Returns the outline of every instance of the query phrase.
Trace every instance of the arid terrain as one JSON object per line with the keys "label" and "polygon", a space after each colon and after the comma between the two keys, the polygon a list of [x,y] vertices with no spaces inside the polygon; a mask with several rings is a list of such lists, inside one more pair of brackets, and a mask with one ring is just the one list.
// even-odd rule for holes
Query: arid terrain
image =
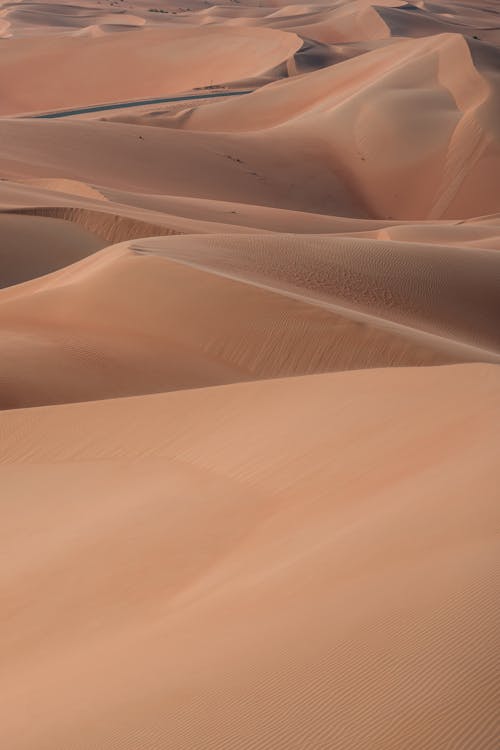
{"label": "arid terrain", "polygon": [[319,0],[310,4],[284,0],[154,0],[8,0],[0,8],[0,750],[498,750],[500,557],[500,5],[498,0]]}

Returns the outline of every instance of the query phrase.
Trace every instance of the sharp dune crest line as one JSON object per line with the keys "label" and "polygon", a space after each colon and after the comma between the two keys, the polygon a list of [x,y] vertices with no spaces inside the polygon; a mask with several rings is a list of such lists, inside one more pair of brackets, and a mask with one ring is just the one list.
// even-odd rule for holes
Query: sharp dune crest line
{"label": "sharp dune crest line", "polygon": [[238,0],[71,0],[15,0],[0,7],[0,750],[498,750],[499,639],[500,256],[500,18],[497,0],[316,0],[309,2]]}
{"label": "sharp dune crest line", "polygon": [[[361,238],[330,238],[271,234],[155,238],[116,245],[47,276],[3,290],[0,300],[0,318],[3,328],[3,408],[106,398],[271,377],[369,367],[479,361],[499,362],[500,350],[497,326],[500,253],[483,251],[479,260],[476,249],[444,248],[384,242]],[[459,298],[465,308],[456,309]],[[183,320],[182,337],[177,326]]]}

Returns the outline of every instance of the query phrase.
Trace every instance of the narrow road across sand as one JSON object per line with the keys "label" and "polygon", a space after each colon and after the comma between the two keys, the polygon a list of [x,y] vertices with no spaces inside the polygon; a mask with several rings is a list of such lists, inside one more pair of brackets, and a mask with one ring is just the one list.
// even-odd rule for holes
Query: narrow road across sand
{"label": "narrow road across sand", "polygon": [[90,106],[41,114],[31,115],[32,118],[39,119],[50,119],[67,117],[104,111],[168,103],[194,100],[215,98],[233,96],[237,96],[252,93],[253,89],[249,90],[233,91],[219,91],[207,93],[182,95],[182,96],[156,98],[137,100],[126,102],[110,103]]}

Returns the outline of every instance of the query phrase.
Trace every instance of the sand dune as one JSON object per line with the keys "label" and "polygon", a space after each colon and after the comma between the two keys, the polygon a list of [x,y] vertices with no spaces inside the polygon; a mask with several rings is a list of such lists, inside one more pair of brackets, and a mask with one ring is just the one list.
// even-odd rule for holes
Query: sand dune
{"label": "sand dune", "polygon": [[493,14],[497,11],[494,3],[482,2],[455,3],[449,1],[434,3],[423,2],[419,4],[402,4],[402,7],[383,7],[377,8],[377,12],[387,27],[391,35],[398,35],[422,37],[444,32],[453,32],[481,38],[483,41],[500,42],[499,27]]}
{"label": "sand dune", "polygon": [[462,248],[432,247],[354,238],[299,238],[288,235],[147,238],[110,248],[60,272],[0,293],[3,408],[113,397],[271,377],[357,368],[469,361],[500,361],[500,343],[496,322],[499,312],[500,254],[495,251]]}
{"label": "sand dune", "polygon": [[318,302],[337,303],[440,335],[500,350],[500,340],[496,323],[500,315],[500,301],[497,293],[500,286],[500,256],[497,251],[479,253],[475,250],[419,245],[415,243],[374,242],[363,238],[296,238],[285,235],[280,237],[221,237],[177,238],[172,241],[156,240],[131,243],[132,251],[156,254],[236,278],[248,280],[290,293],[296,292]]}
{"label": "sand dune", "polygon": [[[303,234],[329,234],[368,237],[374,239],[393,239],[407,241],[421,237],[425,244],[451,244],[455,246],[469,245],[472,240],[482,241],[485,248],[497,249],[500,236],[500,218],[494,214],[463,220],[428,220],[424,222],[363,219],[327,215],[310,212],[282,209],[266,206],[203,198],[132,192],[65,179],[39,178],[21,182],[0,181],[0,211],[25,213],[33,215],[46,215],[78,222],[91,231],[100,235],[110,243],[123,240],[122,229],[117,217],[132,221],[129,237],[136,236],[140,226],[144,236],[157,234],[156,227],[163,227],[162,234],[243,233],[270,231]],[[109,214],[115,220],[99,219],[99,214]],[[144,229],[143,224],[154,227],[155,231]]]}
{"label": "sand dune", "polygon": [[[500,31],[498,0],[189,0],[0,0],[0,589],[0,749],[19,750],[498,750],[498,463],[500,396]],[[56,119],[33,117],[58,110]]]}
{"label": "sand dune", "polygon": [[264,382],[99,403],[4,412],[1,418],[5,441],[1,530],[7,605],[2,624],[3,738],[8,747],[25,750],[75,746],[107,748],[350,748],[495,747],[495,677],[494,673],[496,577],[494,528],[500,382],[497,369],[486,365],[360,372]]}
{"label": "sand dune", "polygon": [[[314,159],[319,152],[334,174],[355,199],[361,215],[383,218],[461,218],[495,211],[498,207],[500,163],[500,138],[495,124],[500,113],[499,87],[486,70],[481,73],[476,67],[464,38],[458,35],[439,35],[430,39],[406,40],[313,73],[278,82],[236,102],[226,101],[192,111],[171,124],[202,131],[258,131],[260,141],[273,140],[277,146],[284,141],[299,147]],[[407,189],[401,192],[402,181]]]}
{"label": "sand dune", "polygon": [[[49,121],[0,119],[0,166],[5,176],[12,180],[36,177],[75,179],[123,191],[176,195],[272,206],[287,209],[366,217],[367,211],[333,174],[327,163],[320,164],[320,155],[301,165],[293,176],[294,168],[290,161],[290,142],[269,138],[244,138],[239,134],[229,137],[225,134],[171,130],[114,123],[100,123],[93,121]],[[215,172],[218,176],[216,183],[211,177]],[[77,151],[74,147],[75,141],[80,144]]]}
{"label": "sand dune", "polygon": [[[296,35],[275,30],[234,28],[222,30],[210,27],[202,32],[189,28],[167,28],[158,29],[138,29],[132,33],[106,34],[99,36],[62,36],[54,48],[52,37],[21,38],[3,41],[2,62],[3,83],[0,110],[1,115],[62,109],[67,107],[168,95],[194,87],[223,82],[256,74],[286,59],[302,44]],[[50,88],[42,84],[47,77],[57,76],[58,85]],[[228,76],[226,57],[232,55],[232,71]],[[182,57],[188,55],[189,65],[183,64]]]}
{"label": "sand dune", "polygon": [[[429,38],[407,39],[335,65],[268,85],[252,94],[155,118],[153,124],[163,124],[167,129],[141,127],[153,120],[127,116],[127,123],[112,122],[0,120],[0,165],[10,179],[42,178],[78,180],[117,190],[241,202],[309,212],[378,219],[462,219],[496,212],[499,208],[500,140],[496,125],[500,112],[498,77],[489,68],[479,69],[463,36],[443,33]],[[303,153],[302,160],[290,160],[290,153]],[[210,177],[215,171],[219,175],[216,184]],[[72,147],[76,139],[80,145],[78,151]]]}
{"label": "sand dune", "polygon": [[[250,207],[247,215],[234,216],[232,203],[222,211],[211,205],[212,201],[200,201],[200,209],[193,211],[182,211],[172,214],[162,209],[155,196],[146,196],[121,192],[115,194],[119,197],[117,202],[105,199],[108,189],[100,189],[83,182],[75,182],[71,180],[55,180],[59,187],[56,191],[38,187],[37,183],[52,184],[52,180],[32,180],[31,184],[0,181],[0,212],[57,218],[76,223],[111,243],[128,238],[176,234],[189,234],[223,232],[248,233],[253,231],[253,227],[265,231],[268,224],[288,227],[288,218],[292,226],[301,220],[294,212],[286,212],[280,221],[280,212],[269,211],[269,220],[259,221],[259,207]],[[338,231],[387,227],[387,222],[352,222],[316,215],[308,218],[312,228],[330,227]],[[248,218],[249,226],[244,223]]]}
{"label": "sand dune", "polygon": [[487,352],[458,351],[424,336],[423,342],[404,331],[385,330],[376,319],[359,319],[286,294],[216,275],[205,271],[117,246],[53,276],[0,293],[2,377],[2,408],[103,398],[209,385],[266,377],[379,365],[439,363],[489,357]]}

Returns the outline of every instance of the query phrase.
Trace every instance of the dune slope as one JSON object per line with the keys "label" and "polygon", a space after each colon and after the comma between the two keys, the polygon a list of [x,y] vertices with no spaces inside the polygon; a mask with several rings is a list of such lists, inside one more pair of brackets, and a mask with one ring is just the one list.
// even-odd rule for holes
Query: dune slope
{"label": "dune slope", "polygon": [[0,213],[0,288],[23,282],[69,265],[101,249],[105,244],[95,234],[56,218],[43,218],[5,213]]}
{"label": "dune slope", "polygon": [[495,481],[500,379],[495,366],[469,366],[357,372],[279,380],[96,403],[4,412],[0,419],[5,446],[2,467],[2,548],[6,561],[2,573],[7,606],[2,615],[2,682],[5,687],[3,739],[12,750],[43,750],[56,747],[143,748],[360,748],[494,748],[495,696],[498,686],[494,663],[497,566],[493,520],[497,514]]}
{"label": "dune slope", "polygon": [[422,246],[365,239],[300,237],[274,235],[150,238],[114,246],[51,275],[0,292],[2,408],[97,399],[273,377],[358,368],[471,361],[500,361],[500,344],[497,327],[500,256],[497,251]]}

